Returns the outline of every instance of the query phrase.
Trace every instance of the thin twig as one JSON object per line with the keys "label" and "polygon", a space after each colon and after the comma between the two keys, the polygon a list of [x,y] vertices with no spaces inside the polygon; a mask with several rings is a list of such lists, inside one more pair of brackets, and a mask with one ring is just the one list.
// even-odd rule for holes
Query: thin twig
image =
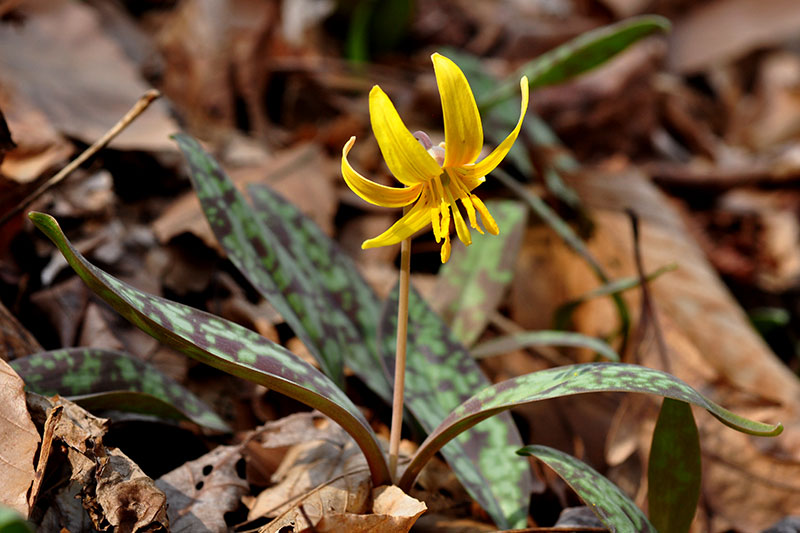
{"label": "thin twig", "polygon": [[69,174],[104,147],[127,127],[161,95],[159,91],[152,89],[141,96],[131,109],[110,129],[99,139],[56,174],[50,178],[24,199],[14,208],[0,217],[0,226],[21,211],[48,189],[61,181]]}
{"label": "thin twig", "polygon": [[408,238],[401,242],[401,261],[400,270],[396,349],[392,411],[389,448],[389,468],[392,479],[396,479],[398,457],[402,426],[404,406],[404,388],[406,359],[409,289],[410,273],[410,250],[411,240]]}

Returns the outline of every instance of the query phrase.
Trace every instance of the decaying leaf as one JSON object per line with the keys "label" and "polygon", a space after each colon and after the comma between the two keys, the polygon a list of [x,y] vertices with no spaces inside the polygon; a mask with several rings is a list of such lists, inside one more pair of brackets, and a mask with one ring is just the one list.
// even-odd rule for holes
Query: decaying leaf
{"label": "decaying leaf", "polygon": [[0,358],[7,360],[11,360],[43,350],[41,346],[34,336],[14,317],[4,305],[0,301]]}
{"label": "decaying leaf", "polygon": [[157,480],[156,485],[163,490],[169,503],[168,514],[172,532],[193,532],[198,531],[227,532],[228,528],[223,515],[239,506],[241,496],[248,491],[248,485],[244,478],[244,469],[237,466],[242,459],[240,446],[221,446],[193,461],[188,462]]}
{"label": "decaying leaf", "polygon": [[421,502],[406,494],[396,486],[383,486],[373,489],[371,513],[358,515],[348,513],[336,512],[326,513],[315,527],[301,531],[315,532],[328,532],[333,533],[343,531],[351,533],[404,533],[410,530],[416,521],[427,509],[425,503]]}
{"label": "decaying leaf", "polygon": [[[49,506],[43,520],[49,527],[68,528],[83,527],[91,520],[92,527],[101,531],[158,532],[167,531],[166,497],[132,460],[118,449],[104,446],[102,441],[107,429],[107,420],[95,417],[69,401],[58,397],[52,399],[29,393],[28,405],[35,419],[44,424],[44,440],[36,472],[36,481],[31,498],[45,499],[45,494],[38,492],[46,472],[62,472],[61,465],[66,463],[68,479],[63,480],[64,484],[52,497],[54,505]],[[75,505],[76,497],[83,507],[82,511]]]}
{"label": "decaying leaf", "polygon": [[26,408],[22,380],[6,362],[0,360],[0,404],[4,405],[0,413],[0,434],[4,435],[0,441],[0,478],[2,482],[0,489],[0,504],[9,506],[27,517],[29,509],[27,499],[28,491],[34,479],[34,467],[33,462],[40,440],[39,435]]}
{"label": "decaying leaf", "polygon": [[251,505],[249,519],[260,517],[278,517],[262,529],[264,533],[281,531],[283,527],[290,526],[297,532],[317,525],[322,517],[332,512],[363,514],[369,509],[371,485],[369,473],[362,455],[353,441],[338,425],[326,420],[325,435],[299,444],[290,449],[273,477],[276,484],[260,493]]}

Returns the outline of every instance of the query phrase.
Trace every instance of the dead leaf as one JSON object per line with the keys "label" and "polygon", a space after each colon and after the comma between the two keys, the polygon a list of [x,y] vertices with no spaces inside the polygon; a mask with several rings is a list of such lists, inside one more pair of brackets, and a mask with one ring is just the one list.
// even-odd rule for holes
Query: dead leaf
{"label": "dead leaf", "polygon": [[343,531],[351,533],[403,533],[409,531],[416,521],[427,509],[425,503],[419,501],[406,494],[396,486],[383,486],[373,489],[372,494],[373,503],[371,513],[358,515],[338,512],[326,513],[315,527],[310,527],[303,531],[312,532],[316,531],[333,533]]}
{"label": "dead leaf", "polygon": [[244,477],[244,468],[239,474],[238,465],[242,458],[240,446],[220,446],[205,455],[193,461],[188,462],[157,480],[155,485],[163,490],[169,503],[168,514],[172,532],[193,532],[198,531],[225,532],[229,530],[224,517],[225,513],[235,510],[240,504],[240,498],[250,489]]}
{"label": "dead leaf", "polygon": [[44,350],[36,339],[9,311],[0,301],[0,359],[7,360],[11,360]]}
{"label": "dead leaf", "polygon": [[0,402],[3,406],[0,417],[0,433],[3,437],[0,441],[0,477],[3,481],[0,491],[0,503],[16,510],[26,517],[29,511],[27,496],[34,479],[34,466],[33,462],[40,440],[40,436],[33,423],[26,407],[23,381],[5,361],[0,360]]}
{"label": "dead leaf", "polygon": [[672,69],[683,74],[696,73],[716,64],[723,64],[737,59],[759,48],[781,43],[795,37],[800,29],[800,13],[794,0],[764,0],[757,2],[749,0],[715,0],[700,4],[686,15],[674,23],[670,38],[670,55],[669,62]]}
{"label": "dead leaf", "polygon": [[[38,496],[37,506],[45,503],[39,489],[46,471],[67,474],[67,479],[47,480],[57,486],[64,485],[53,497],[53,502],[42,522],[49,525],[57,524],[59,528],[85,524],[88,515],[94,528],[103,531],[112,530],[122,532],[161,532],[167,530],[166,498],[149,477],[119,449],[104,446],[102,441],[107,429],[108,421],[94,416],[66,399],[57,396],[52,399],[28,393],[28,406],[34,417],[44,424],[44,441],[36,471],[37,486],[32,498]],[[85,512],[80,512],[70,499],[78,496]],[[69,465],[65,471],[62,465]]]}
{"label": "dead leaf", "polygon": [[[41,110],[56,130],[89,143],[93,142],[118,121],[148,88],[135,67],[116,43],[105,34],[97,13],[85,4],[72,0],[45,0],[20,6],[26,16],[22,24],[0,23],[0,86],[14,93],[15,98],[24,96],[37,109]],[[173,145],[167,137],[179,129],[162,103],[157,102],[109,145],[116,149],[137,150],[173,150]]]}
{"label": "dead leaf", "polygon": [[363,455],[348,434],[330,420],[324,419],[324,425],[317,429],[324,429],[325,436],[314,436],[315,440],[307,440],[290,448],[272,479],[277,484],[261,492],[251,504],[248,518],[252,520],[264,516],[277,518],[259,531],[263,533],[280,531],[284,526],[291,526],[296,532],[316,525],[326,515],[334,511],[357,514],[365,513],[369,507],[371,484],[369,472]]}

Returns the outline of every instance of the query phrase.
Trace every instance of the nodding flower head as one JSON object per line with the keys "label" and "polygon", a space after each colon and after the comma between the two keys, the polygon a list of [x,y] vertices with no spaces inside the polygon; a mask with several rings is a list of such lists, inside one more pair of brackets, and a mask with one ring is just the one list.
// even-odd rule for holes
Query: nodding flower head
{"label": "nodding flower head", "polygon": [[396,244],[431,224],[437,244],[441,242],[441,259],[444,264],[450,257],[450,227],[452,218],[459,239],[466,245],[472,244],[470,230],[456,202],[460,201],[471,227],[479,232],[484,233],[477,221],[476,211],[480,215],[484,228],[493,235],[499,234],[499,228],[482,201],[471,193],[498,165],[509,152],[519,133],[528,104],[528,80],[524,77],[519,81],[522,95],[519,122],[506,139],[481,161],[476,161],[483,146],[483,132],[480,118],[473,94],[463,73],[450,59],[435,52],[432,59],[443,110],[445,141],[435,146],[425,132],[410,133],[389,98],[377,85],[372,88],[369,100],[371,124],[382,154],[390,171],[403,187],[388,187],[369,180],[354,170],[346,158],[355,141],[353,136],[344,146],[342,156],[342,174],[349,187],[361,198],[375,205],[387,207],[402,207],[414,204],[397,222],[381,234],[364,242],[363,249]]}

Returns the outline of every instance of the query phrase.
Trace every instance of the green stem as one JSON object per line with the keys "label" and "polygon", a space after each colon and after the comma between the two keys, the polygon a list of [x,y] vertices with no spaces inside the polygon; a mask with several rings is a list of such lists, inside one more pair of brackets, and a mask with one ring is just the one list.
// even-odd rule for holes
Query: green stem
{"label": "green stem", "polygon": [[394,383],[389,450],[389,468],[392,479],[396,478],[399,449],[403,419],[404,403],[404,390],[406,359],[408,312],[410,269],[410,249],[411,239],[409,238],[401,242],[401,258],[399,288],[399,295]]}

